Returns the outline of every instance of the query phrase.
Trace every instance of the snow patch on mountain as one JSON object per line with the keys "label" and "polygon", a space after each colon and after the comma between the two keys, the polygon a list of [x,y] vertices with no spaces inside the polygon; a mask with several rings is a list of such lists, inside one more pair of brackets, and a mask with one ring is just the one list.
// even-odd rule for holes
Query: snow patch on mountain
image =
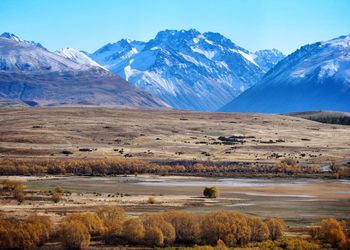
{"label": "snow patch on mountain", "polygon": [[77,63],[84,66],[89,67],[97,67],[107,70],[107,69],[103,67],[94,61],[88,56],[84,53],[73,48],[64,48],[54,52],[57,54],[68,59]]}

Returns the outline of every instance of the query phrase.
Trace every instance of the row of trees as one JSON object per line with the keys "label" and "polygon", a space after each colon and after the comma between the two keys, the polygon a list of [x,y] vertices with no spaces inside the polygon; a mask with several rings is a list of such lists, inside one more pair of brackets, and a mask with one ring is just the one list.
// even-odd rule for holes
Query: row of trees
{"label": "row of trees", "polygon": [[[236,212],[223,210],[210,212],[204,215],[199,215],[188,212],[178,211],[173,211],[143,214],[137,217],[128,216],[122,208],[115,206],[105,206],[97,208],[94,212],[73,213],[66,216],[54,227],[49,217],[45,216],[32,215],[23,220],[0,217],[0,249],[32,249],[42,245],[49,240],[54,241],[59,240],[65,249],[84,249],[89,246],[91,239],[103,239],[106,244],[123,244],[154,247],[170,247],[174,245],[181,246],[208,245],[216,246],[215,249],[227,249],[226,246],[231,247],[243,246],[267,249],[318,249],[325,248],[350,249],[350,241],[349,234],[350,222],[341,222],[334,219],[327,219],[322,221],[319,227],[312,228],[311,233],[313,240],[309,241],[303,239],[283,237],[285,227],[283,221],[273,218],[262,219],[241,214]],[[204,249],[214,249],[209,246]]]}
{"label": "row of trees", "polygon": [[128,216],[122,208],[115,206],[105,206],[97,208],[94,212],[73,213],[64,217],[55,231],[53,225],[49,217],[33,215],[22,221],[14,219],[0,219],[0,249],[31,249],[44,243],[50,239],[50,235],[59,239],[65,249],[83,249],[89,246],[91,238],[102,238],[106,244],[130,244],[153,247],[164,247],[177,245],[202,245],[206,244],[215,245],[219,242],[221,245],[234,246],[243,246],[250,242],[261,242],[269,239],[274,240],[281,238],[283,234],[284,224],[280,219],[269,218],[264,221],[256,217],[252,217],[230,211],[215,211],[202,216],[188,212],[174,211],[145,214],[135,217]]}
{"label": "row of trees", "polygon": [[308,175],[323,174],[318,165],[312,166],[301,166],[288,159],[284,160],[276,164],[250,164],[210,162],[204,162],[198,163],[192,162],[181,165],[181,164],[152,163],[144,161],[116,158],[114,159],[84,160],[38,160],[33,159],[29,160],[18,160],[12,159],[0,161],[0,175],[39,175],[43,174],[60,175],[64,174],[85,175],[97,176],[145,173],[150,174],[198,174],[211,176],[212,175],[290,175]]}
{"label": "row of trees", "polygon": [[189,212],[177,211],[164,212],[148,214],[144,214],[138,217],[131,217],[127,216],[123,209],[115,206],[105,206],[98,208],[95,212],[79,213],[71,214],[64,218],[61,229],[62,241],[63,245],[67,248],[71,245],[73,240],[78,240],[73,244],[74,248],[82,248],[88,244],[90,238],[98,235],[102,236],[106,244],[125,244],[146,245],[150,247],[167,247],[176,244],[184,245],[205,244],[215,245],[220,240],[228,246],[243,246],[250,242],[261,242],[269,239],[276,240],[283,236],[284,224],[281,220],[273,218],[269,218],[264,221],[259,218],[247,216],[236,212],[222,210],[209,213],[203,216],[197,215]]}

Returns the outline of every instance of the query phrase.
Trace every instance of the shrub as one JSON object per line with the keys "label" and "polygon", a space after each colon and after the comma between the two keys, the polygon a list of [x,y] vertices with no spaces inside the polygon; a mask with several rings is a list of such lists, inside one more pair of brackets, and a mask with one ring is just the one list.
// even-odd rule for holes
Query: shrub
{"label": "shrub", "polygon": [[61,233],[61,241],[64,248],[65,249],[85,249],[89,246],[90,242],[90,235],[87,228],[86,227],[82,222],[78,221],[68,221],[70,222],[65,222],[62,224]]}
{"label": "shrub", "polygon": [[248,219],[248,224],[250,228],[251,234],[250,241],[253,242],[261,242],[267,240],[269,237],[269,229],[266,223],[261,220],[260,218],[255,217],[251,217],[249,218]]}
{"label": "shrub", "polygon": [[25,198],[25,194],[24,190],[23,183],[18,183],[15,187],[13,193],[15,199],[20,203],[22,203],[23,202]]}
{"label": "shrub", "polygon": [[146,214],[141,217],[142,222],[143,220],[144,227],[147,233],[148,230],[152,228],[156,228],[160,230],[162,232],[163,242],[164,246],[169,246],[173,244],[175,240],[176,236],[175,230],[173,226],[168,222],[165,220],[162,213],[155,213],[153,214]]}
{"label": "shrub", "polygon": [[271,240],[276,240],[280,239],[283,235],[284,230],[285,226],[282,220],[276,218],[272,218],[270,217],[266,219],[265,222],[268,228],[269,232],[269,236]]}
{"label": "shrub", "polygon": [[142,221],[138,218],[131,218],[124,222],[123,227],[123,236],[128,242],[136,244],[141,243],[144,238],[145,234],[145,230]]}
{"label": "shrub", "polygon": [[150,204],[155,204],[156,202],[156,201],[155,197],[149,197],[147,202]]}
{"label": "shrub", "polygon": [[208,243],[213,245],[220,239],[228,246],[232,247],[239,245],[243,245],[249,242],[250,236],[250,229],[248,225],[246,217],[238,213],[230,211],[221,210],[221,211],[210,212],[204,216],[201,227],[202,234],[202,238],[207,240]]}
{"label": "shrub", "polygon": [[152,247],[162,247],[164,244],[164,239],[162,231],[157,227],[151,227],[147,229],[145,235],[145,239],[148,245]]}
{"label": "shrub", "polygon": [[21,203],[24,201],[25,197],[24,187],[23,182],[14,180],[6,179],[1,182],[2,186],[2,190],[5,192],[7,192],[11,193],[16,200],[20,203]]}
{"label": "shrub", "polygon": [[56,186],[54,190],[54,192],[62,194],[64,193],[64,189],[62,187],[58,186]]}
{"label": "shrub", "polygon": [[215,187],[205,187],[204,192],[203,190],[203,195],[208,198],[217,198],[219,196],[219,192],[218,188],[214,186]]}
{"label": "shrub", "polygon": [[29,224],[31,226],[29,228],[32,233],[36,234],[35,238],[37,239],[36,244],[40,246],[41,245],[48,241],[53,230],[53,225],[52,221],[49,216],[38,216],[37,214],[33,214],[33,215],[28,216],[25,222],[28,226]]}
{"label": "shrub", "polygon": [[54,192],[51,197],[52,201],[55,203],[57,203],[61,201],[62,195],[61,193],[55,192]]}
{"label": "shrub", "polygon": [[324,241],[331,244],[334,247],[339,247],[345,244],[346,240],[346,236],[344,232],[344,230],[340,222],[339,222],[335,219],[326,219],[321,221],[320,229],[319,234],[319,238]]}
{"label": "shrub", "polygon": [[52,230],[52,223],[49,217],[32,215],[23,220],[18,220],[11,218],[0,218],[0,249],[31,249],[41,245],[46,242],[49,238]]}
{"label": "shrub", "polygon": [[176,236],[176,242],[188,244],[192,244],[197,243],[200,241],[200,221],[199,216],[189,212],[175,211],[172,211],[164,213],[164,216],[165,220],[172,224],[175,230]]}
{"label": "shrub", "polygon": [[122,208],[115,206],[103,206],[96,209],[96,213],[103,223],[104,229],[103,235],[106,243],[110,243],[116,238],[121,236],[124,222],[127,218],[127,216],[125,212]]}
{"label": "shrub", "polygon": [[69,215],[65,217],[63,221],[65,222],[78,221],[84,224],[88,231],[91,235],[95,235],[102,234],[103,232],[103,224],[101,220],[97,215],[96,213],[90,212],[84,212],[80,213],[74,213]]}

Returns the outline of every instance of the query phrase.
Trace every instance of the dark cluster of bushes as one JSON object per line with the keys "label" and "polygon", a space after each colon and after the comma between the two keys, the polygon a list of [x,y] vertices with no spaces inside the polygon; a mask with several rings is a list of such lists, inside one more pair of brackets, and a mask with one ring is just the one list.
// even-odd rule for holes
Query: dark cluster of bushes
{"label": "dark cluster of bushes", "polygon": [[316,111],[312,112],[309,112],[293,113],[290,115],[300,117],[306,119],[323,123],[333,124],[346,125],[350,125],[350,117],[349,113],[335,112],[320,111]]}
{"label": "dark cluster of bushes", "polygon": [[156,163],[152,163],[144,161],[117,158],[117,159],[81,160],[33,160],[4,160],[0,161],[0,175],[41,175],[45,174],[56,175],[68,174],[79,175],[99,176],[114,175],[137,174],[179,174],[188,175],[194,174],[206,176],[240,176],[244,175],[251,176],[290,176],[297,175],[305,176],[319,174],[323,174],[318,165],[312,166],[301,166],[288,159],[280,161],[280,163],[267,165],[265,164],[251,164],[247,165],[235,163],[230,164],[217,162],[204,162],[198,163],[194,162],[190,164],[180,165],[175,165]]}
{"label": "dark cluster of bushes", "polygon": [[219,189],[217,187],[213,186],[214,187],[205,187],[204,192],[203,190],[203,195],[208,198],[217,198],[219,195]]}
{"label": "dark cluster of bushes", "polygon": [[312,116],[306,119],[308,119],[316,121],[323,123],[337,124],[344,125],[350,125],[350,116],[345,116],[347,115],[341,116],[333,116],[329,115],[331,116],[312,117]]}

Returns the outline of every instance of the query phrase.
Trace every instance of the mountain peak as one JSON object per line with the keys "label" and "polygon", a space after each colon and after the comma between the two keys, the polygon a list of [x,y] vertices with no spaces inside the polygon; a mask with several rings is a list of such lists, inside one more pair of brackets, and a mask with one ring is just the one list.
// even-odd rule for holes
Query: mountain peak
{"label": "mountain peak", "polygon": [[166,30],[158,32],[154,40],[166,40],[175,38],[179,39],[180,38],[185,40],[188,39],[192,39],[202,34],[197,30],[195,29],[183,30],[185,29],[179,30],[170,30],[166,29]]}
{"label": "mountain peak", "polygon": [[1,34],[0,37],[3,38],[9,39],[12,40],[19,42],[22,41],[19,37],[13,34],[8,32],[5,32]]}

